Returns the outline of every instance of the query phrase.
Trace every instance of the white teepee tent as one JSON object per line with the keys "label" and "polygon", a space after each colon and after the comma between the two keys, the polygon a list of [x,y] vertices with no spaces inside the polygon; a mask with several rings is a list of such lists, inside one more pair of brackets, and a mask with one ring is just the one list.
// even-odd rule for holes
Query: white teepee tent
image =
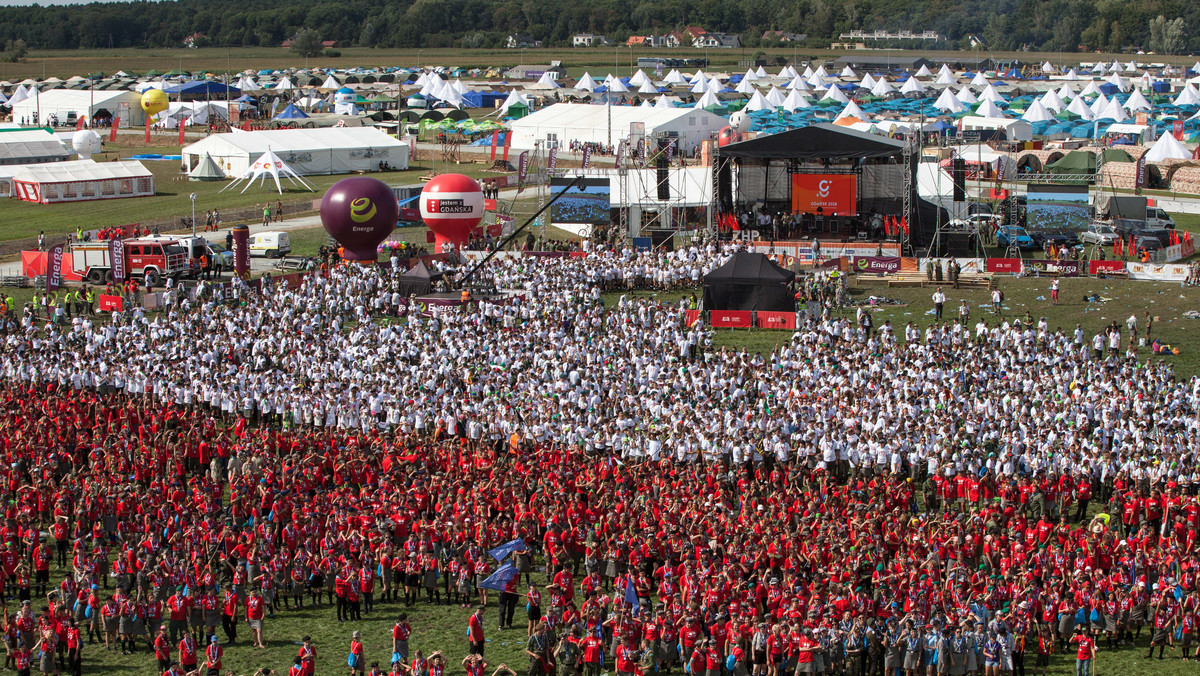
{"label": "white teepee tent", "polygon": [[260,186],[269,175],[273,180],[278,192],[282,195],[283,189],[279,179],[281,174],[295,185],[298,185],[310,191],[315,191],[315,187],[304,179],[293,170],[274,153],[268,149],[246,169],[242,175],[224,187],[220,192],[224,191],[244,183],[241,193],[244,193],[258,178]]}
{"label": "white teepee tent", "polygon": [[1169,159],[1191,159],[1191,153],[1185,146],[1170,133],[1164,133],[1144,155],[1147,162],[1158,162]]}

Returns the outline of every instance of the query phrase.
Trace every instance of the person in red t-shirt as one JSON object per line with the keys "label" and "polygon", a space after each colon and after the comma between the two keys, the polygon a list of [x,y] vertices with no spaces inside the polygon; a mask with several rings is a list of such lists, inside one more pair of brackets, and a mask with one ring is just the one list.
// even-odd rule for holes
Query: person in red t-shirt
{"label": "person in red t-shirt", "polygon": [[1082,627],[1075,627],[1075,633],[1069,642],[1078,644],[1076,664],[1076,676],[1084,676],[1090,674],[1091,661],[1094,657],[1096,648],[1093,639],[1086,633]]}
{"label": "person in red t-shirt", "polygon": [[469,654],[484,655],[484,645],[485,641],[482,616],[484,606],[480,605],[470,617],[468,621],[468,630]]}
{"label": "person in red t-shirt", "polygon": [[265,602],[258,588],[254,588],[245,601],[247,622],[251,632],[251,636],[253,645],[261,649],[266,649],[262,639],[263,631],[263,625],[265,609]]}
{"label": "person in red t-shirt", "polygon": [[161,626],[158,634],[155,638],[153,643],[155,652],[155,656],[158,662],[159,670],[164,672],[170,669],[172,662],[172,643],[169,639],[167,626]]}
{"label": "person in red t-shirt", "polygon": [[603,643],[601,639],[594,635],[588,635],[579,643],[583,654],[584,672],[585,676],[599,676],[601,665],[601,658],[603,647]]}

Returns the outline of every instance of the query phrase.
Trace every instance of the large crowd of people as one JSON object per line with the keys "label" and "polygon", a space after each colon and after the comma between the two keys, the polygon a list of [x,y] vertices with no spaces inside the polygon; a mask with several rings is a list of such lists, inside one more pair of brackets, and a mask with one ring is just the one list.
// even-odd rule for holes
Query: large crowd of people
{"label": "large crowd of people", "polygon": [[[1200,379],[1177,381],[1168,365],[1101,348],[1083,330],[986,316],[976,322],[894,327],[831,311],[837,284],[809,279],[797,294],[826,308],[807,315],[790,339],[770,354],[714,347],[710,332],[687,321],[699,277],[728,259],[730,247],[711,244],[675,252],[593,251],[584,256],[498,256],[484,268],[485,285],[514,293],[466,312],[415,315],[394,287],[400,269],[334,265],[295,284],[233,282],[226,293],[178,294],[162,313],[122,310],[105,323],[83,315],[61,324],[17,314],[3,340],[0,440],[6,509],[0,547],[8,660],[20,673],[82,673],[97,647],[143,655],[165,674],[220,673],[222,652],[262,646],[272,615],[320,603],[353,628],[363,612],[430,602],[476,608],[464,623],[471,654],[460,666],[470,676],[484,675],[485,581],[500,566],[488,550],[520,538],[509,559],[518,571],[494,590],[502,626],[526,628],[525,663],[494,669],[537,676],[682,671],[709,676],[1036,674],[1063,653],[1086,673],[1096,652],[1146,650],[1156,659],[1195,657],[1200,536]],[[363,636],[349,632],[349,671],[442,676],[447,646],[408,645],[412,628],[402,616],[388,639],[392,653],[365,654]],[[304,636],[291,675],[313,676],[316,655]],[[638,288],[685,292],[669,304],[629,293]]]}

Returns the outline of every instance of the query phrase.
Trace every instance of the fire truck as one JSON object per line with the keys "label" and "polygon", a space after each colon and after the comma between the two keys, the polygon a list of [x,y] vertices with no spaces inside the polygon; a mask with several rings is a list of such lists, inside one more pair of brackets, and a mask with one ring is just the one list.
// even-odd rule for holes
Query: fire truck
{"label": "fire truck", "polygon": [[[140,277],[148,284],[157,285],[168,276],[178,278],[189,272],[189,261],[186,249],[174,242],[145,239],[131,239],[121,241],[124,248],[126,277]],[[109,241],[77,242],[72,247],[72,270],[90,284],[109,283],[112,279],[112,263],[110,259]]]}

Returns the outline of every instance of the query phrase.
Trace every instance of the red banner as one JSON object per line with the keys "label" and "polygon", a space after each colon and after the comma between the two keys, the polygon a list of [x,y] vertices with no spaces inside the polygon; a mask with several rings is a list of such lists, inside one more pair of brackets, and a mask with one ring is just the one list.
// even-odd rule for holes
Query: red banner
{"label": "red banner", "polygon": [[123,309],[123,300],[122,296],[101,294],[97,299],[99,311],[119,311]]}
{"label": "red banner", "polygon": [[988,258],[986,261],[986,271],[993,273],[1003,273],[1016,274],[1021,271],[1022,262],[1020,258],[1015,259],[1011,258]]}
{"label": "red banner", "polygon": [[750,328],[752,325],[750,311],[725,311],[715,310],[710,313],[711,325],[715,328]]}
{"label": "red banner", "polygon": [[179,124],[180,124],[179,129],[179,145],[183,146],[185,142],[185,125],[182,119]]}
{"label": "red banner", "polygon": [[484,198],[484,211],[497,211],[497,204],[498,200],[494,199]]}
{"label": "red banner", "polygon": [[796,312],[777,312],[759,311],[757,314],[758,328],[769,329],[784,329],[795,330],[796,324]]}
{"label": "red banner", "polygon": [[115,142],[116,140],[118,128],[119,128],[120,119],[120,117],[113,118],[111,125],[110,138],[110,142]]}
{"label": "red banner", "polygon": [[494,162],[496,155],[496,150],[498,143],[499,131],[494,131],[492,136],[491,143],[491,147],[490,160]]}
{"label": "red banner", "polygon": [[419,208],[413,208],[401,207],[400,212],[400,218],[402,221],[415,222],[421,220]]}
{"label": "red banner", "polygon": [[148,116],[145,125],[145,141],[147,144],[151,142],[151,121]]}
{"label": "red banner", "polygon": [[1090,260],[1088,271],[1090,275],[1095,275],[1101,272],[1119,272],[1124,270],[1126,264],[1122,261],[1106,260]]}
{"label": "red banner", "polygon": [[695,325],[699,320],[700,316],[700,310],[685,310],[685,323],[687,327],[691,327]]}
{"label": "red banner", "polygon": [[852,174],[792,174],[792,211],[799,213],[816,213],[819,208],[824,215],[853,215],[857,213],[856,199],[857,195],[857,177]]}

